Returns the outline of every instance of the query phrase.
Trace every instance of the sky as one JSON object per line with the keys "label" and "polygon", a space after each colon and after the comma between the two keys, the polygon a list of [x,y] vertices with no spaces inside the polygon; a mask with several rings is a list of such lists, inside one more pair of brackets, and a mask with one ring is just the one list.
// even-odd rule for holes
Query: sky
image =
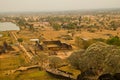
{"label": "sky", "polygon": [[83,9],[81,10],[88,9],[97,9],[112,8],[120,8],[120,0],[0,0],[0,12],[24,12],[31,11],[35,12],[42,11],[57,11],[72,10],[76,10]]}

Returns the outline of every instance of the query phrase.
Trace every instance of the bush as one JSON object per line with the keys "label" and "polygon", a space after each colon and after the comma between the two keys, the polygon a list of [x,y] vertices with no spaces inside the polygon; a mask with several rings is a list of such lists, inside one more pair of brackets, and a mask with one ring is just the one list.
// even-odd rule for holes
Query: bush
{"label": "bush", "polygon": [[53,26],[54,29],[56,30],[60,30],[61,28],[62,27],[58,24],[54,23]]}
{"label": "bush", "polygon": [[107,40],[107,44],[113,45],[120,46],[120,38],[118,36],[114,36],[116,37],[113,37]]}
{"label": "bush", "polygon": [[22,38],[18,38],[18,42],[22,43],[23,41],[23,39]]}
{"label": "bush", "polygon": [[104,39],[99,38],[97,39],[93,39],[85,40],[79,37],[76,37],[75,42],[76,46],[80,49],[86,49],[92,44],[96,42],[105,42]]}
{"label": "bush", "polygon": [[57,57],[50,57],[49,60],[49,66],[52,68],[58,68],[62,66],[63,64],[63,60],[61,58]]}
{"label": "bush", "polygon": [[76,68],[79,69],[79,61],[81,58],[84,52],[84,50],[80,50],[80,51],[75,52],[71,54],[68,58],[69,63]]}

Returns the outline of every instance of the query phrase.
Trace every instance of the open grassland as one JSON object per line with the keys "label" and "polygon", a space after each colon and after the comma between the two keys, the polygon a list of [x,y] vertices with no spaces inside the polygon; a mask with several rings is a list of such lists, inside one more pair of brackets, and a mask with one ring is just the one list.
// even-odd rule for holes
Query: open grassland
{"label": "open grassland", "polygon": [[10,37],[12,36],[8,33],[10,32],[0,32],[1,35],[2,33],[2,37],[0,37],[0,45],[3,45],[4,40],[5,41],[10,44],[16,43],[16,41],[12,38],[14,37]]}
{"label": "open grassland", "polygon": [[[0,74],[1,72],[0,79],[2,80],[7,77],[6,74],[7,76],[7,71],[16,69],[20,67],[21,66],[22,66],[26,64],[21,54],[17,55],[9,53],[1,55],[0,56]],[[4,80],[8,80],[10,79],[6,79]]]}
{"label": "open grassland", "polygon": [[31,64],[27,64],[24,59],[22,53],[17,54],[17,55],[9,53],[6,54],[4,54],[0,56],[0,71],[1,75],[0,76],[0,80],[57,80],[55,79],[59,80],[57,78],[53,78],[53,76],[44,71],[40,71],[38,68],[26,70],[27,71],[18,71],[14,73],[12,73],[8,75],[8,72],[11,70],[17,69],[21,66],[27,66]]}
{"label": "open grassland", "polygon": [[56,80],[56,78],[54,78],[44,71],[39,71],[39,69],[30,69],[32,70],[25,71],[21,73],[19,72],[16,73],[17,75],[16,79],[19,80]]}
{"label": "open grassland", "polygon": [[[20,55],[6,54],[8,55],[6,57],[0,58],[0,62],[1,62],[0,66],[0,70],[3,70],[1,71],[6,70],[15,69],[19,67],[24,64],[25,64],[25,62],[23,58],[22,59],[21,55]],[[6,55],[2,55],[0,56],[4,56]]]}
{"label": "open grassland", "polygon": [[32,69],[25,71],[22,72],[18,71],[13,74],[1,76],[0,77],[1,80],[60,80],[56,78],[53,78],[53,76],[44,71],[40,71],[40,70],[36,68],[37,69]]}

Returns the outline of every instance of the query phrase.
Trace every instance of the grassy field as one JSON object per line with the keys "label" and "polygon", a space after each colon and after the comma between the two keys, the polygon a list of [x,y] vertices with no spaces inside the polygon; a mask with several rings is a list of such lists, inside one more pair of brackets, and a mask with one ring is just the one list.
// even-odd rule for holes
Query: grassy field
{"label": "grassy field", "polygon": [[[44,71],[40,71],[37,69],[33,69],[20,73],[19,74],[16,78],[16,80],[56,80],[56,78],[54,78]],[[57,80],[58,80],[58,79],[57,78]]]}
{"label": "grassy field", "polygon": [[19,72],[19,71],[13,74],[9,75],[5,75],[1,77],[0,76],[0,80],[59,80],[55,78],[54,78],[48,74],[48,73],[44,71],[40,71],[37,69],[30,69],[32,70],[22,71],[24,72]]}
{"label": "grassy field", "polygon": [[0,32],[0,34],[4,35],[1,37],[0,38],[0,45],[3,45],[4,40],[5,41],[10,44],[12,44],[16,41],[12,38],[11,38],[10,34],[7,32]]}
{"label": "grassy field", "polygon": [[0,80],[59,80],[55,78],[46,72],[45,71],[41,71],[37,68],[28,70],[26,71],[21,71],[23,72],[18,71],[14,73],[8,75],[7,73],[8,71],[16,69],[20,67],[21,66],[27,66],[31,64],[26,63],[23,57],[22,53],[19,53],[19,55],[11,54],[12,53],[8,53],[6,54],[0,55],[0,71],[1,75],[0,76]]}
{"label": "grassy field", "polygon": [[[3,80],[5,79],[3,78],[7,78],[10,77],[5,75],[7,74],[5,74],[7,71],[16,69],[20,67],[21,66],[25,65],[26,64],[21,54],[23,53],[20,54],[19,52],[19,55],[11,54],[12,53],[8,53],[0,55],[0,74],[1,72],[0,79]],[[10,79],[6,79],[4,80],[8,80]]]}
{"label": "grassy field", "polygon": [[0,58],[0,63],[1,61],[0,65],[0,69],[1,71],[8,70],[15,69],[25,64],[25,62],[21,55],[17,55],[11,54],[7,53],[9,54],[1,55],[4,57]]}

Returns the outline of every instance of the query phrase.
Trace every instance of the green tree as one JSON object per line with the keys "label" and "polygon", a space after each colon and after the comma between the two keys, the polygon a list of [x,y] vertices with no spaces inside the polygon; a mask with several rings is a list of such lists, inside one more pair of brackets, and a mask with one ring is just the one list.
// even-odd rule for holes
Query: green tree
{"label": "green tree", "polygon": [[120,72],[120,60],[119,62],[120,58],[120,50],[119,48],[114,46],[110,46],[106,44],[101,42],[96,42],[98,43],[95,43],[88,47],[85,51],[81,52],[80,51],[72,53],[71,55],[68,59],[68,60],[73,67],[74,65],[74,67],[79,69],[82,72],[87,71],[85,70],[91,69],[98,72],[100,71],[100,72],[104,73],[108,72],[106,73],[115,73]]}
{"label": "green tree", "polygon": [[25,26],[25,20],[20,19],[18,22],[18,25],[23,26]]}
{"label": "green tree", "polygon": [[84,52],[84,50],[79,50],[81,51],[73,52],[68,58],[68,60],[71,65],[78,69],[79,69],[79,67],[80,59],[81,59]]}
{"label": "green tree", "polygon": [[[38,56],[39,61],[40,62],[38,62],[41,67],[41,69],[46,69],[44,68],[48,67],[48,56],[43,53],[39,53],[39,58]],[[36,57],[36,59],[37,59],[37,58]],[[36,61],[36,60],[35,59],[35,61]]]}
{"label": "green tree", "polygon": [[79,38],[81,37],[76,37],[75,40],[75,45],[79,48],[83,48],[84,47],[83,43],[83,39]]}
{"label": "green tree", "polygon": [[118,36],[114,36],[116,37],[113,37],[107,40],[107,44],[113,45],[120,46],[120,38]]}
{"label": "green tree", "polygon": [[63,60],[61,58],[57,57],[50,57],[49,60],[49,66],[53,68],[58,68],[63,65]]}
{"label": "green tree", "polygon": [[18,42],[21,43],[23,42],[23,39],[22,38],[18,38]]}
{"label": "green tree", "polygon": [[76,37],[75,40],[75,45],[80,49],[86,49],[91,43],[91,41],[89,40],[85,40],[79,37]]}
{"label": "green tree", "polygon": [[60,30],[61,29],[61,25],[60,25],[56,23],[55,24],[54,22],[53,27],[55,30]]}

